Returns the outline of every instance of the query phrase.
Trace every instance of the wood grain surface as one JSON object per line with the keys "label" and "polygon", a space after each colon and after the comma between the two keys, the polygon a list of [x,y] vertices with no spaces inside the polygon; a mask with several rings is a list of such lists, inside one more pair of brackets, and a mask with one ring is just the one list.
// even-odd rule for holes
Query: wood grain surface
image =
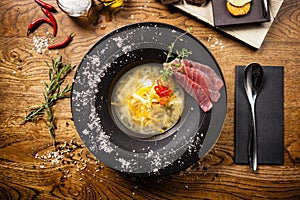
{"label": "wood grain surface", "polygon": [[[55,15],[58,25],[58,33],[56,38],[51,36],[52,28],[45,23],[35,32],[27,36],[27,26],[33,19],[44,16],[39,6],[32,0],[1,0],[0,5],[0,145],[0,199],[258,199],[300,199],[300,42],[300,1],[285,0],[260,50],[255,50],[210,26],[170,6],[165,6],[154,0],[126,0],[123,7],[111,13],[99,12],[95,9],[90,19],[72,19],[59,10]],[[73,65],[78,65],[85,54],[101,37],[117,28],[133,23],[146,21],[163,22],[185,29],[193,26],[193,35],[201,41],[212,53],[221,67],[226,82],[228,99],[226,120],[220,138],[208,155],[201,159],[188,169],[166,177],[146,179],[130,177],[110,169],[97,160],[83,145],[73,124],[69,98],[55,104],[54,110],[57,126],[56,137],[58,150],[54,149],[46,126],[43,120],[33,123],[21,124],[30,106],[42,102],[44,86],[42,81],[48,81],[48,68],[44,61],[49,62],[58,55],[62,55],[64,61],[69,62]],[[263,165],[259,167],[259,171],[255,174],[250,171],[248,166],[234,164],[234,101],[235,65],[247,65],[251,62],[257,62],[263,65],[284,66],[284,164],[280,166]],[[76,34],[71,44],[60,50],[46,51],[40,54],[36,50],[33,41],[34,36],[46,36],[51,44],[60,41],[72,32]],[[66,83],[72,83],[74,72],[67,78]],[[57,7],[54,0],[48,1]]]}

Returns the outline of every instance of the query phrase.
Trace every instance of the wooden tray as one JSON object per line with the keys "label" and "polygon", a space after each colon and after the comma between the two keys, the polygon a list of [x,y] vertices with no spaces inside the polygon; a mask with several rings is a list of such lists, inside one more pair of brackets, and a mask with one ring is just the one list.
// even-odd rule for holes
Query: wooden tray
{"label": "wooden tray", "polygon": [[[220,30],[234,37],[255,48],[259,49],[261,46],[280,8],[284,0],[269,0],[270,18],[269,22],[250,24],[237,25],[222,27],[216,27]],[[178,4],[174,4],[175,7],[194,16],[202,21],[207,23],[215,27],[213,15],[213,10],[211,1],[204,7],[188,4],[184,0],[183,3]]]}

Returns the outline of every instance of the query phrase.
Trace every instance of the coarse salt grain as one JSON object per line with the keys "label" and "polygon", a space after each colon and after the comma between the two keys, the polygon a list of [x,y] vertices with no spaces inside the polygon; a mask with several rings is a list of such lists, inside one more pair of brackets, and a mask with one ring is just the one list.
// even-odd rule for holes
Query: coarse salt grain
{"label": "coarse salt grain", "polygon": [[154,174],[155,173],[159,171],[159,169],[155,168],[153,170]]}
{"label": "coarse salt grain", "polygon": [[132,13],[129,18],[132,20],[136,18],[135,17]]}

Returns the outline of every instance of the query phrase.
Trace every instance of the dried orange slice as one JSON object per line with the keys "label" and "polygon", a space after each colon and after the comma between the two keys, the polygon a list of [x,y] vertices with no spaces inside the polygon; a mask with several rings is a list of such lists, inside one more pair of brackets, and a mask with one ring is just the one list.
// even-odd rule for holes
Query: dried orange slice
{"label": "dried orange slice", "polygon": [[249,2],[242,6],[235,6],[228,2],[227,1],[226,6],[228,11],[231,15],[236,16],[241,16],[245,15],[249,12],[251,7],[251,3]]}

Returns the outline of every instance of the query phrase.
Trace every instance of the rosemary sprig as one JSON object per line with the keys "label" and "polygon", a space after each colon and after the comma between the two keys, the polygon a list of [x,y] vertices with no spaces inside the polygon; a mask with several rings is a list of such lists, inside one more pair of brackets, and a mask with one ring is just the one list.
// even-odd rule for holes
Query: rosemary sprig
{"label": "rosemary sprig", "polygon": [[44,102],[40,104],[36,105],[30,107],[30,113],[27,114],[23,122],[24,125],[28,122],[33,122],[39,118],[46,113],[46,122],[50,135],[53,140],[54,147],[55,145],[55,132],[56,128],[55,121],[53,114],[52,106],[59,100],[70,97],[69,94],[73,86],[67,85],[61,92],[61,86],[65,79],[67,75],[71,72],[74,67],[71,66],[71,64],[63,64],[61,55],[59,57],[52,61],[51,66],[47,61],[46,63],[49,68],[49,83],[45,83],[44,98]]}

